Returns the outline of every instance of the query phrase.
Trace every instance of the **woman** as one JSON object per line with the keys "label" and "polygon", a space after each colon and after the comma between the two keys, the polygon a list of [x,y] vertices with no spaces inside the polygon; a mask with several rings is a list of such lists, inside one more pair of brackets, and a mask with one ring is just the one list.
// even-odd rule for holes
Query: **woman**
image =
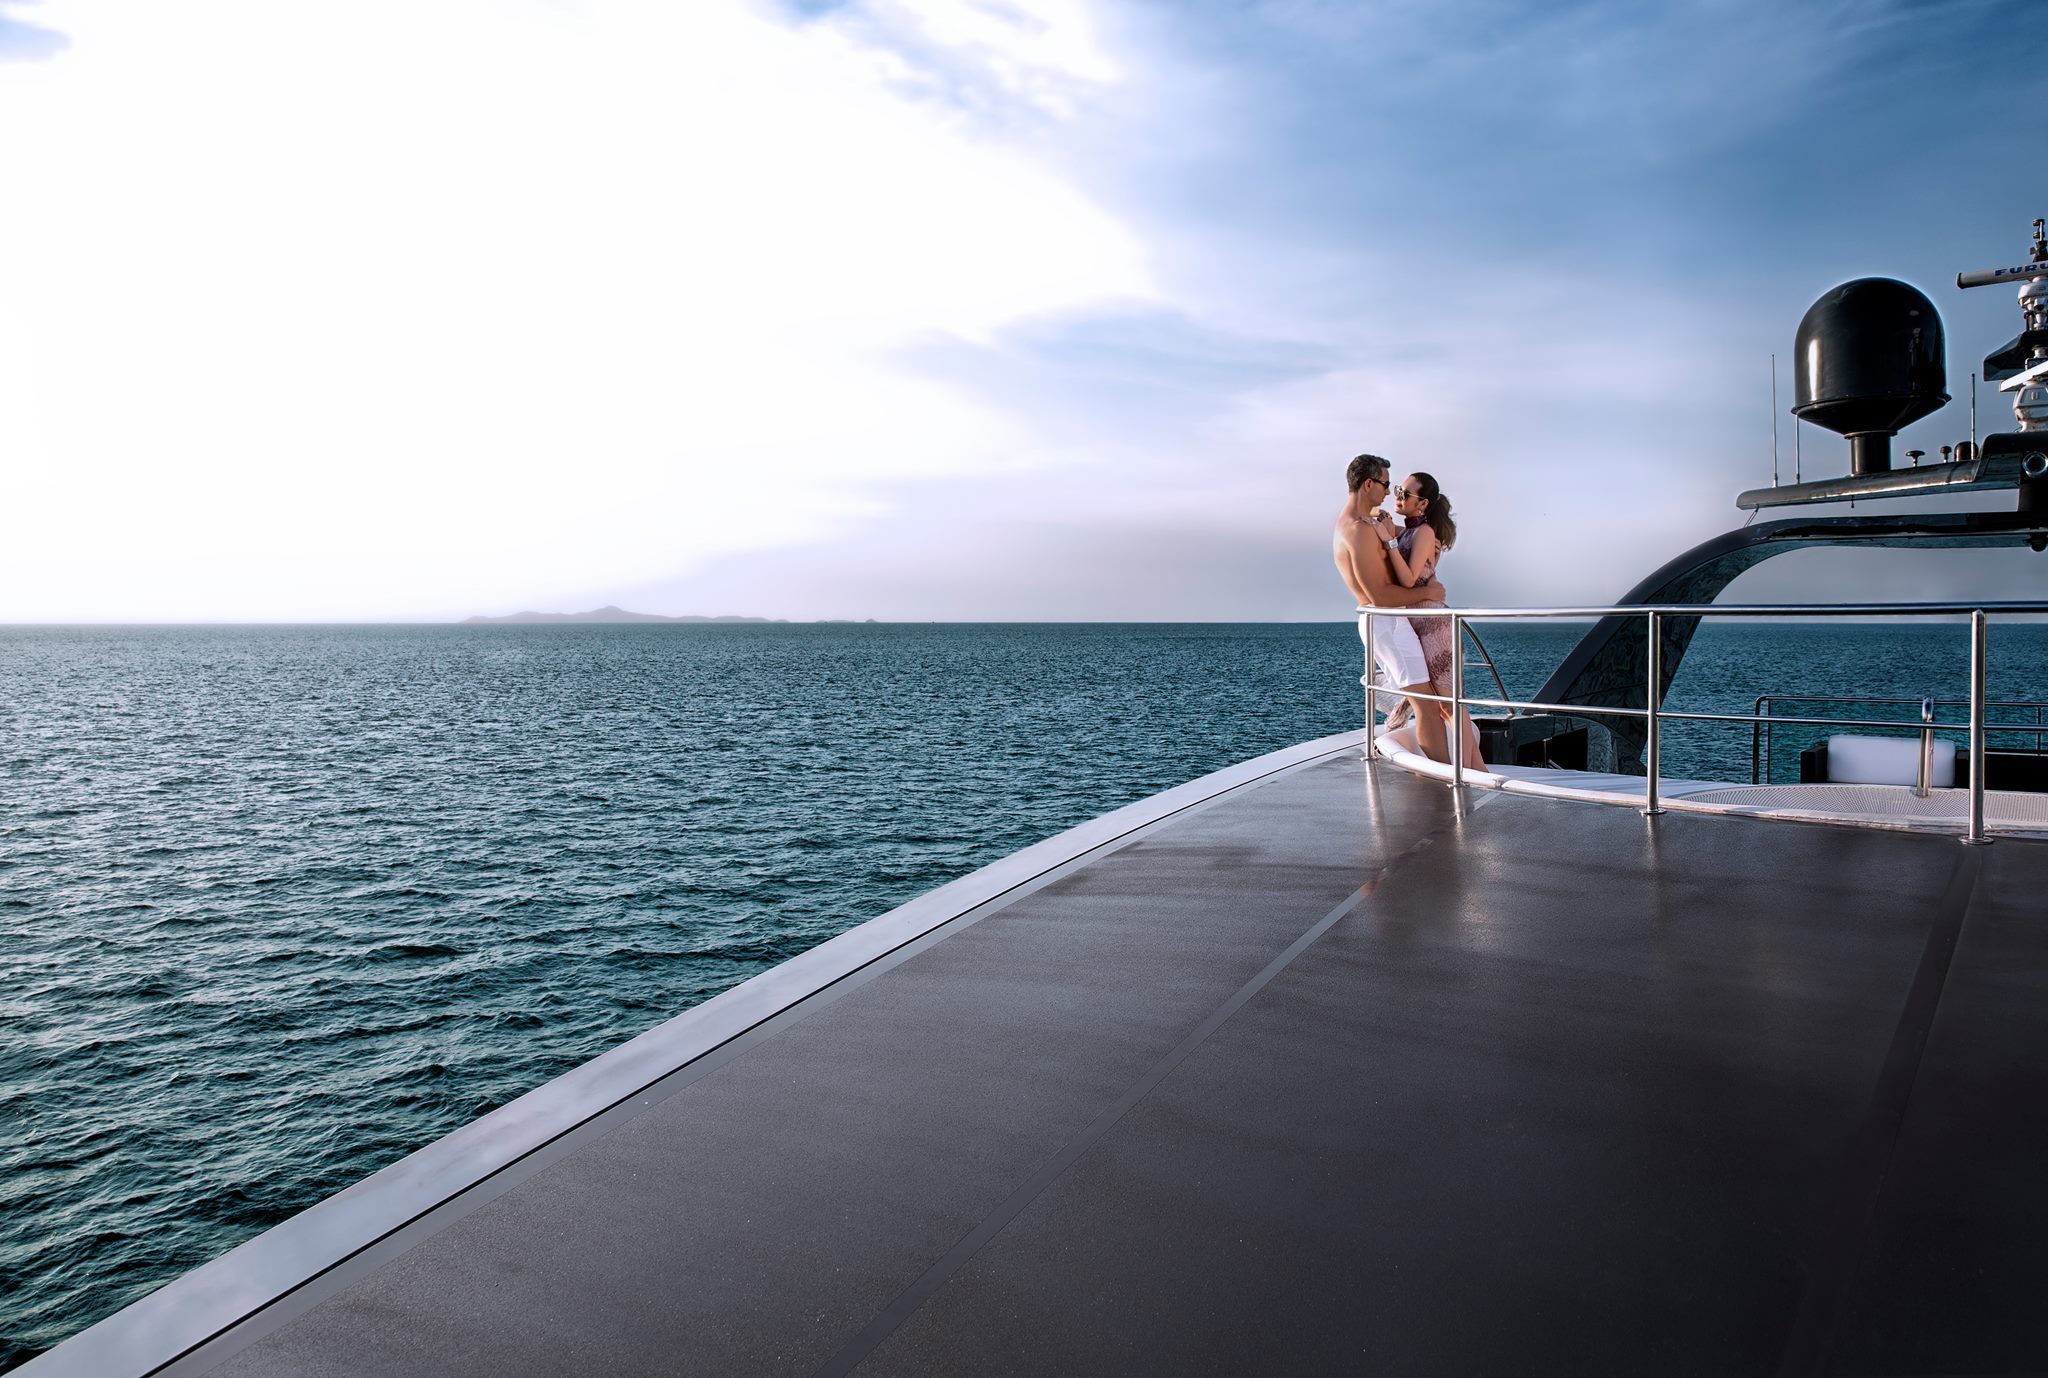
{"label": "woman", "polygon": [[[1404,529],[1389,543],[1388,556],[1393,577],[1402,587],[1413,588],[1432,579],[1442,553],[1452,547],[1457,535],[1450,504],[1432,475],[1415,471],[1392,490],[1396,514],[1405,520]],[[1453,693],[1454,661],[1459,651],[1450,618],[1416,618],[1413,622],[1429,667],[1434,693],[1448,697]],[[1461,715],[1456,728],[1464,737],[1464,760],[1468,765],[1484,768],[1477,735],[1468,715]],[[1426,607],[1444,607],[1440,601],[1418,605]],[[1392,525],[1381,513],[1383,528]],[[1399,713],[1390,718],[1390,725],[1399,720]],[[1449,704],[1441,708],[1448,720]]]}

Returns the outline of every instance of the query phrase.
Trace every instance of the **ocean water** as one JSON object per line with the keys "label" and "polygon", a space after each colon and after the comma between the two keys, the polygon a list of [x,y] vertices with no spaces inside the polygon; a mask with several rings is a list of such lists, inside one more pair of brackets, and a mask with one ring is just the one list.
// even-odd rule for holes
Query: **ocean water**
{"label": "ocean water", "polygon": [[[748,625],[0,629],[0,1213],[0,1370],[9,1367],[323,1197],[644,1029],[916,894],[1093,816],[1233,762],[1361,723],[1360,646],[1351,625]],[[1673,688],[1672,707],[1747,711],[1759,692],[1962,696],[1967,642],[1958,626],[1706,626]],[[1483,631],[1514,696],[1531,696],[1580,628],[1521,625]],[[1672,726],[1667,774],[1750,779],[1749,728]],[[1996,696],[2048,699],[2048,627],[2014,627],[1993,639]],[[1773,739],[1777,779],[1800,745],[1796,731]]]}

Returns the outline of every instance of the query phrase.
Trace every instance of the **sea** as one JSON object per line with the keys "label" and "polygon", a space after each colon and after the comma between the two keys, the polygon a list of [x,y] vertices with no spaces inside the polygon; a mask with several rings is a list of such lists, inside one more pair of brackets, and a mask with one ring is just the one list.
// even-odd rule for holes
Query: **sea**
{"label": "sea", "polygon": [[[747,624],[0,628],[0,1371],[8,1368],[343,1187],[643,1030],[917,894],[1106,811],[1260,753],[1363,725],[1360,644],[1352,624]],[[1779,713],[1812,714],[1821,695],[1966,696],[1968,633],[1949,624],[1705,624],[1680,668],[1670,708],[1748,713],[1769,692]],[[1664,768],[1673,778],[1790,780],[1816,729],[1774,728],[1768,753],[1747,726],[1672,724]],[[1491,624],[1481,635],[1511,697],[1530,697],[1584,628],[1566,624]],[[2048,700],[2048,627],[1996,625],[1990,648],[1994,698]],[[1917,706],[1831,711],[1917,718]],[[1484,694],[1493,676],[1474,658],[1467,682]]]}

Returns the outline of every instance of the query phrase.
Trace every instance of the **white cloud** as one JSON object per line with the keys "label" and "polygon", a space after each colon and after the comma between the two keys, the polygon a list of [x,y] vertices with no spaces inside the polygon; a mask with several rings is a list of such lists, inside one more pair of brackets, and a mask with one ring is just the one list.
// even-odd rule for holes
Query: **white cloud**
{"label": "white cloud", "polygon": [[[784,26],[741,3],[506,0],[318,7],[226,0],[168,6],[131,0],[38,11],[74,41],[63,57],[0,72],[0,127],[33,135],[1,141],[0,493],[11,527],[0,553],[0,618],[435,616],[567,596],[688,569],[718,555],[800,541],[860,510],[874,481],[973,471],[1021,443],[1011,423],[881,363],[894,342],[933,329],[979,339],[1015,316],[1151,291],[1141,245],[1054,173],[942,110],[893,92],[870,50],[833,25]],[[1022,27],[1010,68],[1067,82],[1114,79],[1068,26]],[[967,35],[983,54],[1006,33],[985,25]]]}

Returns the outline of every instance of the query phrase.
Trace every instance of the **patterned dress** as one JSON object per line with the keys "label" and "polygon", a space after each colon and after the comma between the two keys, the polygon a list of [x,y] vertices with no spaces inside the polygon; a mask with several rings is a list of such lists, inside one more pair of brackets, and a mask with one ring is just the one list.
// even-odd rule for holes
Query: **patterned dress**
{"label": "patterned dress", "polygon": [[[1450,619],[1414,619],[1415,629],[1428,666],[1434,693],[1448,697],[1453,693],[1453,665],[1456,649],[1453,627]],[[1418,525],[1407,527],[1398,538],[1398,546],[1413,575],[1415,584],[1427,582],[1433,577],[1441,546],[1425,568],[1415,566],[1413,551],[1417,533],[1424,528]],[[1445,607],[1441,601],[1435,601],[1416,605],[1427,607]]]}
{"label": "patterned dress", "polygon": [[[1452,688],[1450,662],[1458,650],[1458,644],[1452,635],[1449,616],[1418,616],[1408,621],[1421,645],[1421,657],[1430,664],[1430,690],[1449,699]],[[1445,550],[1440,546],[1426,567],[1415,568],[1415,534],[1422,526],[1410,526],[1401,532],[1397,544],[1417,584],[1427,584],[1436,574],[1436,560]],[[1401,727],[1409,715],[1408,700],[1404,697],[1386,717],[1386,728]],[[1442,602],[1419,602],[1416,608],[1442,608]],[[1450,704],[1443,704],[1444,717],[1450,717]]]}

